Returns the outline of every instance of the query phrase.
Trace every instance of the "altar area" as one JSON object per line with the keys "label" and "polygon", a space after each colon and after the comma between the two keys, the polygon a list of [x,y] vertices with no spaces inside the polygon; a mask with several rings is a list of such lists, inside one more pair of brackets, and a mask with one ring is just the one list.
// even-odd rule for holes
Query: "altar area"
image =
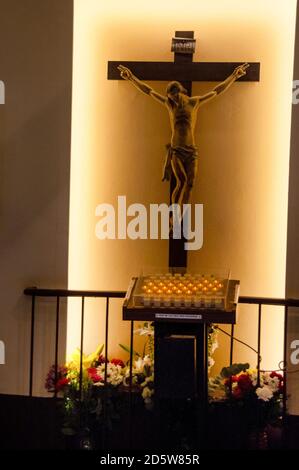
{"label": "altar area", "polygon": [[114,450],[199,451],[219,449],[288,449],[298,446],[299,287],[298,282],[298,123],[296,118],[297,50],[296,0],[209,0],[150,2],[81,0],[30,0],[34,8],[7,4],[0,18],[1,83],[5,85],[5,103],[0,105],[0,151],[3,180],[0,205],[1,227],[0,421],[6,423],[0,431],[0,448],[54,448],[105,451]]}

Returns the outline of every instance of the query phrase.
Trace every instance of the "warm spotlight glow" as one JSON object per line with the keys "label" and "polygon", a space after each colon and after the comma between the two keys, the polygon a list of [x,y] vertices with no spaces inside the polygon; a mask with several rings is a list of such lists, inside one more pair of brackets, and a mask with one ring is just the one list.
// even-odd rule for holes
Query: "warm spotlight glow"
{"label": "warm spotlight glow", "polygon": [[[200,266],[226,266],[231,268],[233,277],[241,280],[241,295],[284,296],[285,279],[288,179],[293,58],[296,0],[189,0],[185,2],[177,0],[142,2],[135,0],[106,2],[95,0],[74,0],[74,45],[72,143],[70,210],[69,269],[69,288],[125,290],[131,276],[138,274],[144,265],[167,266],[167,241],[98,240],[95,235],[95,207],[102,202],[116,204],[118,195],[126,195],[129,202],[151,203],[168,201],[168,186],[160,182],[161,168],[169,135],[168,115],[158,105],[141,95],[127,83],[107,80],[107,60],[172,61],[173,57],[170,51],[171,39],[175,30],[194,30],[197,43],[194,61],[261,61],[261,83],[236,83],[227,94],[201,110],[196,131],[199,147],[199,172],[193,197],[195,203],[204,203],[204,246],[200,251],[189,254],[189,267],[196,272]],[[276,368],[282,357],[282,316],[270,308],[263,323],[263,340],[267,334],[268,341],[263,341],[263,368]],[[89,302],[85,333],[86,353],[94,350],[103,338],[104,303]],[[251,308],[243,305],[235,335],[256,347],[256,315]],[[68,352],[79,345],[80,305],[74,301],[69,305],[68,328]],[[127,330],[120,322],[120,301],[110,323],[112,334],[111,347],[116,349],[119,342],[128,342]],[[243,347],[235,346],[238,361],[249,360],[255,365],[256,357]],[[215,85],[210,83],[200,83],[193,86],[194,94],[201,94]],[[166,83],[151,83],[159,92],[164,93]]]}

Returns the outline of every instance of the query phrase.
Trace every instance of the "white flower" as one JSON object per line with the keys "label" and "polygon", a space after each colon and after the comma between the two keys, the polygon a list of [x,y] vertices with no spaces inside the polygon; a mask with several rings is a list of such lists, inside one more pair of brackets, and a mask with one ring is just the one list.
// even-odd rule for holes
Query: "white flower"
{"label": "white flower", "polygon": [[214,367],[213,366],[215,363],[214,359],[212,357],[208,357],[208,368]]}
{"label": "white flower", "polygon": [[[114,386],[116,386],[122,383],[123,381],[123,372],[121,366],[110,363],[108,363],[107,366],[107,383],[109,383]],[[105,364],[101,364],[97,369],[97,374],[103,378],[103,382],[99,382],[99,383],[95,385],[101,385],[104,383],[105,375]]]}
{"label": "white flower", "polygon": [[143,370],[145,366],[151,367],[152,366],[152,362],[151,358],[147,355],[143,358],[139,357],[138,360],[135,361],[134,373],[143,373]]}
{"label": "white flower", "polygon": [[143,327],[138,329],[133,332],[142,336],[154,336],[154,330],[152,326],[150,326],[144,325]]}
{"label": "white flower", "polygon": [[258,397],[258,399],[265,401],[269,401],[273,396],[273,392],[269,386],[265,385],[264,387],[260,387],[256,389],[256,393]]}
{"label": "white flower", "polygon": [[278,378],[279,377],[273,377],[268,380],[268,385],[271,389],[273,392],[274,393],[278,391],[280,382]]}
{"label": "white flower", "polygon": [[212,343],[211,348],[210,354],[212,355],[216,350],[219,346],[217,339]]}

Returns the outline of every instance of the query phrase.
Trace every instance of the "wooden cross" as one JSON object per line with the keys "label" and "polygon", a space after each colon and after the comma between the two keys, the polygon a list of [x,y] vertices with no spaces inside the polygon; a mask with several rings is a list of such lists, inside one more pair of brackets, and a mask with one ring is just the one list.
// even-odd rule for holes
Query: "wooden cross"
{"label": "wooden cross", "polygon": [[[180,81],[191,97],[192,92],[192,81],[224,81],[233,71],[237,66],[242,65],[245,61],[240,63],[222,62],[193,62],[193,52],[179,53],[175,51],[174,58],[174,62],[158,62],[108,61],[108,80],[121,80],[120,73],[117,67],[121,64],[130,69],[140,80],[157,81]],[[187,252],[184,248],[185,239],[174,239],[170,237],[169,244],[169,267],[187,267]],[[250,63],[250,66],[245,76],[238,81],[259,81],[260,71],[260,63]],[[194,31],[176,31],[175,37],[178,38],[194,39]],[[170,186],[170,194],[172,194],[175,184],[173,177]]]}

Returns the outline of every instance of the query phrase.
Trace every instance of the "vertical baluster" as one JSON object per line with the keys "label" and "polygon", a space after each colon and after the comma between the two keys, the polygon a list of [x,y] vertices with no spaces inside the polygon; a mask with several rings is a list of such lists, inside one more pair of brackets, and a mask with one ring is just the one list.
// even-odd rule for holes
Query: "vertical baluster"
{"label": "vertical baluster", "polygon": [[133,404],[132,388],[133,384],[133,364],[134,352],[133,354],[134,346],[134,321],[131,321],[130,336],[130,359],[129,380],[129,448],[133,447],[132,446],[133,440],[133,434],[132,432],[133,428],[132,424]]}
{"label": "vertical baluster", "polygon": [[105,340],[104,357],[105,361],[104,366],[104,404],[103,408],[104,422],[103,439],[102,444],[103,442],[103,447],[105,447],[106,437],[106,431],[108,427],[107,424],[107,395],[108,397],[107,391],[108,393],[107,386],[107,376],[108,356],[108,352],[109,330],[109,297],[107,297],[106,300],[106,305],[105,326]]}
{"label": "vertical baluster", "polygon": [[261,320],[262,310],[262,306],[259,302],[258,307],[258,355],[257,353],[258,357],[257,368],[258,372],[257,381],[257,385],[260,386],[260,371],[261,353]]}
{"label": "vertical baluster", "polygon": [[204,328],[204,333],[205,331],[204,339],[205,343],[204,360],[204,378],[205,382],[204,384],[205,388],[204,393],[204,402],[205,406],[204,419],[206,419],[207,415],[208,404],[209,394],[209,389],[208,385],[209,379],[209,361],[208,363],[209,356],[209,350],[208,345],[209,333],[210,325],[205,323]]}
{"label": "vertical baluster", "polygon": [[84,332],[84,308],[85,300],[84,296],[82,296],[81,313],[81,331],[80,350],[80,369],[79,388],[79,394],[81,400],[82,398],[83,376],[83,352]]}
{"label": "vertical baluster", "polygon": [[30,360],[29,381],[29,394],[30,398],[32,396],[33,386],[33,371],[34,351],[34,343],[35,323],[35,295],[32,295],[31,319],[31,334],[30,355]]}
{"label": "vertical baluster", "polygon": [[230,347],[230,367],[233,363],[233,356],[234,340],[234,326],[236,325],[232,324],[231,326],[231,330]]}
{"label": "vertical baluster", "polygon": [[108,334],[109,324],[109,297],[107,297],[106,300],[106,310],[105,329],[105,347],[104,351],[105,361],[105,367],[104,388],[106,391],[107,385],[107,371],[108,351],[108,342],[109,338]]}
{"label": "vertical baluster", "polygon": [[288,332],[288,306],[286,303],[284,311],[284,347],[283,366],[284,370],[283,379],[283,418],[285,421],[287,409],[287,369],[288,365],[287,354],[288,336],[287,338]]}
{"label": "vertical baluster", "polygon": [[59,333],[59,324],[60,304],[60,298],[61,297],[57,296],[56,305],[56,322],[55,341],[55,387],[54,396],[56,399],[57,395],[57,391],[56,386],[58,378],[58,353]]}

